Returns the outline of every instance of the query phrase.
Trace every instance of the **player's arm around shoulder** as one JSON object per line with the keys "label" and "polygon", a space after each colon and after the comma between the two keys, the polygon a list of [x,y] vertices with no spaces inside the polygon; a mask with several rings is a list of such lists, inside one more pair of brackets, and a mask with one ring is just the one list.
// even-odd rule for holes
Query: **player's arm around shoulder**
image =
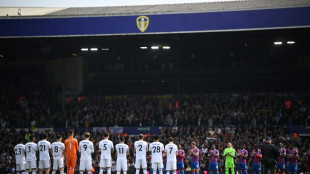
{"label": "player's arm around shoulder", "polygon": [[79,151],[79,144],[77,139],[73,139],[75,140],[75,146],[77,151]]}
{"label": "player's arm around shoulder", "polygon": [[114,150],[114,146],[112,141],[110,141],[111,148],[111,152],[115,151]]}
{"label": "player's arm around shoulder", "polygon": [[149,149],[148,146],[147,142],[144,142],[145,148],[146,148],[146,152],[148,152]]}
{"label": "player's arm around shoulder", "polygon": [[99,151],[101,154],[102,141],[100,141],[98,145]]}
{"label": "player's arm around shoulder", "polygon": [[134,144],[134,153],[136,153],[136,141]]}
{"label": "player's arm around shoulder", "polygon": [[34,143],[32,147],[34,151],[38,151],[38,144],[36,144]]}
{"label": "player's arm around shoulder", "polygon": [[130,146],[126,145],[126,157],[130,155],[129,152],[129,147]]}
{"label": "player's arm around shoulder", "polygon": [[152,151],[151,148],[152,150],[152,144],[153,143],[149,144],[149,149],[147,150]]}
{"label": "player's arm around shoulder", "polygon": [[94,146],[92,141],[91,144],[91,153],[94,153]]}
{"label": "player's arm around shoulder", "polygon": [[77,149],[80,153],[81,151],[81,147],[82,149],[81,144],[81,143],[80,141],[78,148]]}

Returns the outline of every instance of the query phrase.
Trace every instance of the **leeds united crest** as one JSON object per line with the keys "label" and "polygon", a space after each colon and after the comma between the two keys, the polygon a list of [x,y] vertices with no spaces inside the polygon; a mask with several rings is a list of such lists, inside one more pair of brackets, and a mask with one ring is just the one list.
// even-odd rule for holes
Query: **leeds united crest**
{"label": "leeds united crest", "polygon": [[140,31],[143,32],[148,28],[149,22],[149,18],[146,16],[139,16],[136,20],[137,25]]}

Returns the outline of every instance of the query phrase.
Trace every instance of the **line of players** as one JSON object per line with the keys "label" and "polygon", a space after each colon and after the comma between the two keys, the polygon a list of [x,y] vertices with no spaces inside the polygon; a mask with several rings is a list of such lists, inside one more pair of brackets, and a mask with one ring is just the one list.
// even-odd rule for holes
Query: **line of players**
{"label": "line of players", "polygon": [[[93,142],[89,141],[90,133],[84,133],[85,140],[79,143],[73,136],[73,130],[67,132],[69,137],[62,144],[62,137],[57,135],[57,141],[51,144],[47,140],[47,134],[42,134],[42,140],[35,144],[35,137],[30,136],[30,141],[23,146],[22,141],[14,147],[16,158],[16,169],[17,173],[28,174],[28,170],[32,169],[32,174],[36,173],[37,164],[36,151],[39,151],[39,173],[49,173],[50,167],[50,159],[49,150],[52,149],[53,163],[53,167],[52,174],[59,170],[60,174],[64,174],[64,156],[66,156],[67,174],[73,174],[77,158],[76,152],[79,151],[81,153],[80,158],[79,169],[81,174],[86,170],[90,174],[92,169],[92,153],[94,153],[94,147]],[[180,145],[174,145],[172,136],[169,139],[169,143],[165,146],[159,141],[159,137],[155,135],[153,138],[154,142],[149,145],[143,138],[144,136],[141,134],[138,141],[134,142],[135,162],[136,174],[143,170],[143,174],[147,174],[147,152],[150,151],[151,165],[151,174],[155,171],[162,174],[164,166],[168,174],[172,173],[184,174],[184,164],[185,152]],[[109,140],[109,133],[104,133],[104,139],[99,144],[99,152],[101,153],[99,166],[100,170],[99,174],[103,174],[104,168],[107,172],[107,174],[111,174],[112,159],[111,154],[115,149],[117,153],[116,169],[118,174],[123,170],[123,174],[127,174],[127,157],[129,154],[129,147],[124,142],[124,137],[119,138],[119,144],[113,146],[113,142]],[[280,144],[281,147],[277,165],[278,172],[285,172],[285,158],[289,158],[288,173],[295,174],[298,170],[297,161],[298,155],[298,151],[291,146],[287,154],[283,144]],[[209,174],[215,173],[219,174],[218,168],[219,156],[220,154],[213,144],[208,152],[209,166]],[[247,174],[247,163],[248,153],[244,145],[237,152],[238,161],[237,168],[239,174]],[[250,154],[252,163],[252,170],[254,174],[261,174],[261,162],[262,155],[258,145]],[[190,151],[191,161],[190,165],[192,170],[192,174],[199,174],[199,150],[196,146],[196,142],[192,142]]]}

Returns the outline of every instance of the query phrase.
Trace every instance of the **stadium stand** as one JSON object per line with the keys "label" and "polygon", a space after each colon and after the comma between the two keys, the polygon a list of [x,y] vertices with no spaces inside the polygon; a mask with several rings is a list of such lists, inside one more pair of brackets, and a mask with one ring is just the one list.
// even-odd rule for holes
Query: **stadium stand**
{"label": "stadium stand", "polygon": [[51,123],[50,119],[53,113],[59,110],[59,106],[57,96],[59,92],[59,89],[48,82],[47,74],[42,66],[1,66],[0,74],[7,74],[2,77],[0,83],[2,84],[0,88],[2,92],[0,102],[4,104],[0,106],[0,120],[2,128],[16,128],[20,127],[29,128],[32,126],[39,127],[49,127]]}
{"label": "stadium stand", "polygon": [[[106,127],[111,125],[120,126],[184,126],[188,125],[197,126],[207,126],[222,125],[225,127],[229,125],[243,125],[248,124],[254,127],[260,126],[267,127],[286,125],[306,125],[306,121],[309,114],[309,109],[308,102],[302,100],[297,97],[270,95],[248,95],[232,96],[228,95],[212,96],[185,96],[179,100],[177,109],[171,100],[153,97],[120,97],[111,99],[96,97],[98,98],[85,98],[81,101],[74,100],[68,104],[63,117],[55,121],[55,127]],[[285,101],[291,101],[290,108],[286,108]],[[66,125],[62,125],[64,118],[66,121]]]}
{"label": "stadium stand", "polygon": [[[231,52],[223,56],[216,55],[219,61],[212,62],[205,54],[198,58],[189,53],[184,57],[184,62],[180,63],[180,67],[186,71],[182,73],[193,72],[192,76],[188,76],[192,81],[185,82],[177,95],[160,95],[174,93],[176,85],[157,87],[166,81],[162,80],[158,86],[152,84],[144,89],[130,88],[138,84],[125,84],[127,91],[120,88],[119,82],[130,76],[134,77],[138,74],[142,74],[140,79],[129,79],[143,84],[145,77],[158,82],[151,74],[166,76],[167,72],[173,72],[177,70],[177,61],[172,59],[158,60],[156,56],[151,60],[124,60],[115,55],[108,57],[100,62],[103,66],[98,66],[99,61],[87,62],[85,74],[89,75],[83,92],[77,97],[68,96],[64,109],[60,108],[61,88],[53,83],[49,79],[51,75],[46,73],[44,66],[11,66],[1,65],[0,71],[3,75],[0,79],[0,124],[0,135],[2,139],[0,143],[0,173],[15,173],[15,157],[13,149],[19,137],[27,140],[32,133],[39,142],[41,133],[38,128],[49,134],[48,141],[55,142],[57,134],[67,138],[66,129],[75,129],[75,137],[80,141],[84,139],[83,134],[86,130],[90,131],[92,141],[95,147],[95,152],[92,157],[94,169],[98,172],[100,156],[98,145],[102,137],[102,131],[94,128],[127,127],[142,128],[156,127],[163,143],[168,144],[168,137],[174,137],[176,144],[181,144],[186,152],[185,165],[185,170],[190,173],[190,142],[195,141],[201,150],[200,163],[201,172],[207,171],[208,161],[206,153],[213,143],[222,154],[228,142],[232,142],[234,148],[239,149],[244,143],[248,151],[252,151],[255,145],[261,145],[267,136],[271,136],[275,145],[282,141],[286,146],[293,145],[298,149],[299,157],[299,173],[310,171],[310,145],[309,138],[293,133],[291,128],[295,126],[302,126],[304,130],[310,123],[310,102],[307,96],[307,83],[303,84],[301,79],[307,80],[307,75],[308,70],[300,71],[300,64],[294,56],[276,56],[268,64],[264,62],[271,57],[258,55],[256,58],[242,57],[235,58]],[[299,7],[305,7],[310,6],[310,0],[250,0],[241,2],[224,2],[160,5],[115,7],[65,8],[19,8],[0,8],[0,14],[1,18],[46,17],[79,16],[101,16],[188,13],[257,9]],[[118,143],[120,136],[125,136],[126,142],[130,148],[130,155],[128,159],[129,173],[134,173],[133,143],[139,138],[129,132],[111,133],[110,139],[114,144]],[[211,80],[204,83],[211,84],[207,89],[198,79],[206,79],[207,76],[220,79],[217,84]],[[224,173],[224,158],[220,154],[219,163],[220,173]],[[152,131],[145,133],[145,138],[148,143],[152,142]],[[114,152],[112,169],[114,173],[116,159]],[[232,73],[237,78],[226,83]],[[105,81],[112,81],[108,89]],[[124,94],[136,94],[137,92],[144,95],[121,95]],[[248,159],[248,167],[252,163]],[[161,96],[149,96],[152,94]],[[194,75],[198,78],[193,80]],[[231,86],[225,84],[236,84]],[[270,74],[275,75],[269,78]]]}

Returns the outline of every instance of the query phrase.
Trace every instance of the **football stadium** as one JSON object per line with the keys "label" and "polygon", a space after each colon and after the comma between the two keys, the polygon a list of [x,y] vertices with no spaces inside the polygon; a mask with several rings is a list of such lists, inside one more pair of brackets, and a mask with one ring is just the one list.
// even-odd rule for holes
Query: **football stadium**
{"label": "football stadium", "polygon": [[38,1],[0,0],[0,136],[0,173],[7,174],[128,174],[301,174],[310,174],[310,0],[168,0],[164,1],[120,0],[88,0]]}

